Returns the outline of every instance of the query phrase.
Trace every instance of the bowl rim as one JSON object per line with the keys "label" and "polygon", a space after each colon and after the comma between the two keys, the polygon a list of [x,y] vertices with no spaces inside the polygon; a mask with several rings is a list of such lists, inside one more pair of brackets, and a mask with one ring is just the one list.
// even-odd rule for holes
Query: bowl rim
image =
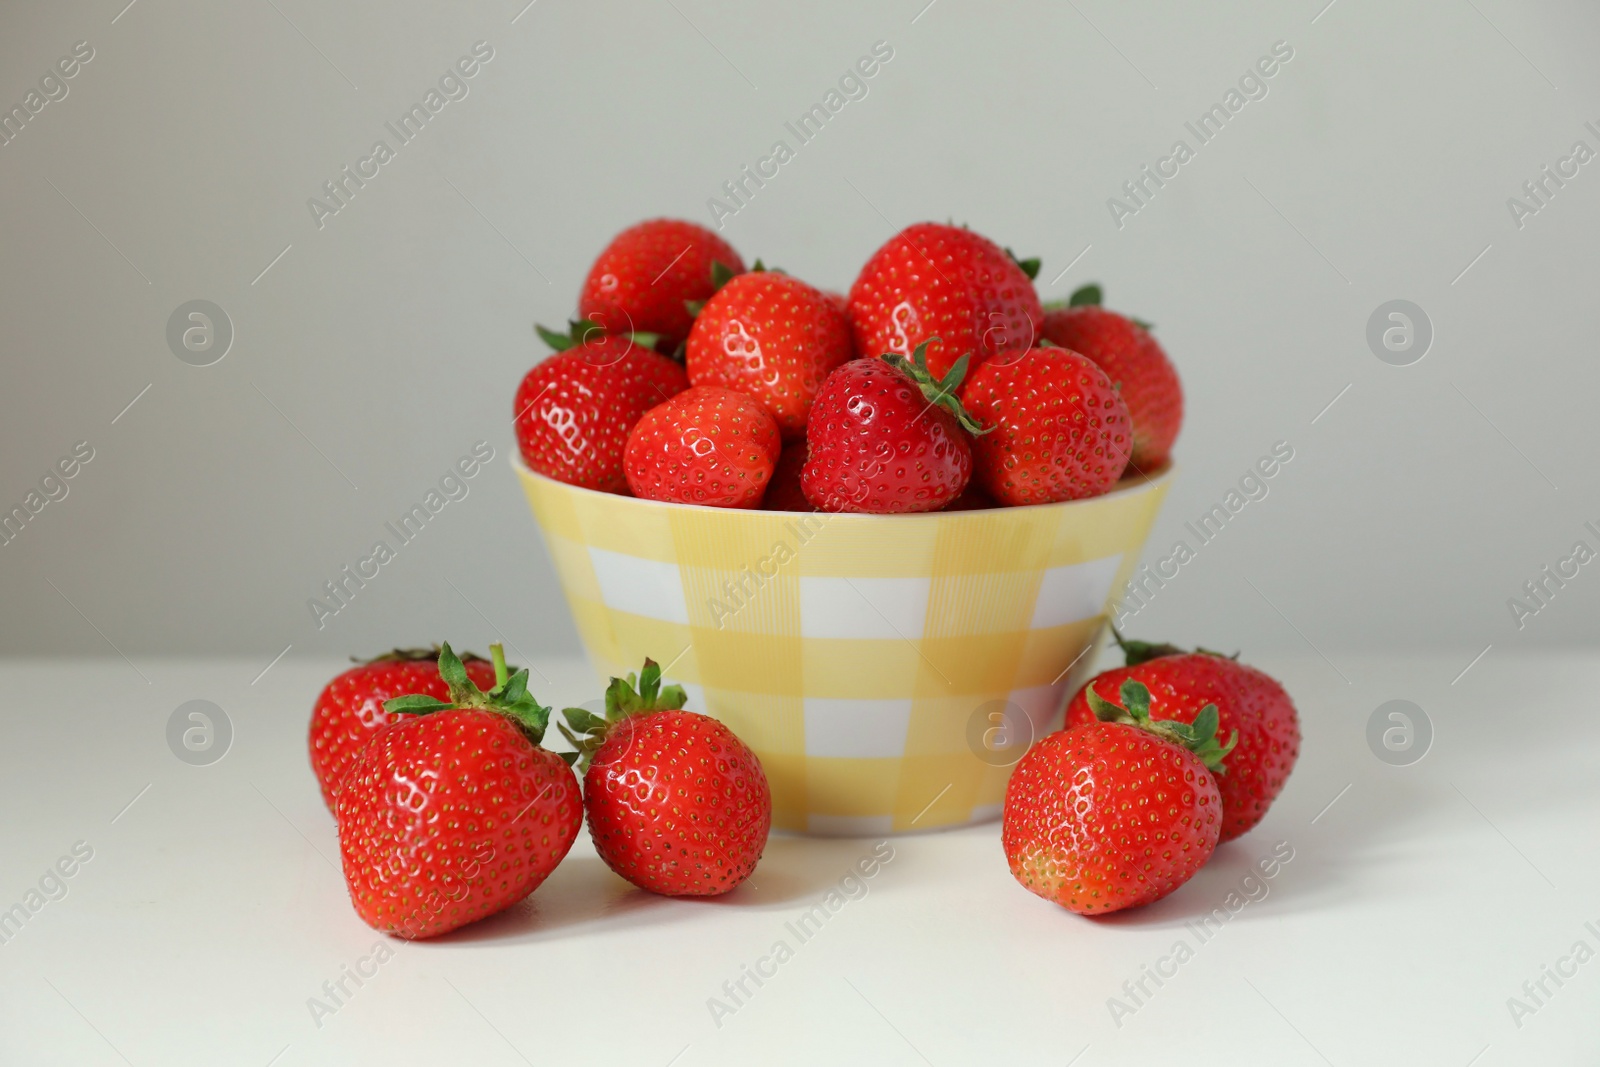
{"label": "bowl rim", "polygon": [[970,516],[985,516],[1008,513],[1034,513],[1047,509],[1061,509],[1091,505],[1117,497],[1146,492],[1167,486],[1177,468],[1176,462],[1170,459],[1153,474],[1135,473],[1141,481],[1125,476],[1107,492],[1091,497],[1033,505],[1004,506],[951,512],[945,510],[889,514],[769,511],[762,509],[737,509],[655,500],[605,492],[564,482],[533,470],[527,466],[518,449],[512,449],[510,463],[519,475],[568,491],[644,507],[694,511],[727,515],[763,514],[777,516],[827,515],[830,522],[840,519],[850,522],[956,520]]}

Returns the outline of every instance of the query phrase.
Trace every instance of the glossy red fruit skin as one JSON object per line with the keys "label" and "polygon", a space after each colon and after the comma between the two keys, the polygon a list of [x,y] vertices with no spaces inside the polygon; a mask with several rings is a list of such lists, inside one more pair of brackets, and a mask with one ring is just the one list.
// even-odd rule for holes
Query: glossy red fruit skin
{"label": "glossy red fruit skin", "polygon": [[566,483],[604,492],[626,494],[628,488],[624,467],[624,451],[630,430],[647,411],[689,387],[682,366],[623,337],[607,335],[552,355],[529,371],[515,394],[514,425],[522,457],[529,469]]}
{"label": "glossy red fruit skin", "polygon": [[748,394],[763,405],[776,422],[785,440],[803,438],[809,411],[818,388],[834,368],[854,356],[848,320],[823,292],[795,278],[772,270],[742,274],[730,280],[707,302],[691,329],[686,348],[686,367],[691,384],[719,386]]}
{"label": "glossy red fruit skin", "polygon": [[1093,305],[1052,309],[1046,312],[1041,334],[1050,341],[1088,357],[1107,373],[1129,408],[1132,426],[1131,469],[1151,473],[1166,463],[1181,427],[1184,409],[1183,392],[1177,371],[1157,341],[1146,329],[1122,315]]}
{"label": "glossy red fruit skin", "polygon": [[939,337],[927,350],[927,364],[934,378],[941,378],[961,355],[971,353],[972,367],[1000,352],[1029,349],[1037,340],[1044,312],[1031,280],[1003,249],[988,239],[962,228],[929,222],[911,225],[876,251],[863,267],[850,290],[849,307],[857,354],[864,356],[897,353],[909,357],[921,341]]}
{"label": "glossy red fruit skin", "polygon": [[808,451],[808,443],[803,439],[784,447],[762,499],[762,510],[812,513],[817,510],[805,497],[801,484],[801,475]]}
{"label": "glossy red fruit skin", "polygon": [[712,717],[686,711],[660,711],[633,715],[617,723],[596,753],[584,779],[584,806],[596,852],[613,871],[643,889],[668,896],[710,896],[729,892],[748,878],[762,855],[771,826],[771,792],[759,759],[730,729]]}
{"label": "glossy red fruit skin", "polygon": [[737,252],[713,231],[694,223],[669,218],[643,221],[619,233],[596,259],[581,289],[578,308],[580,318],[591,320],[614,332],[644,331],[661,335],[660,349],[670,352],[688,336],[693,318],[684,302],[707,300],[715,290],[711,275],[713,261],[720,262],[735,274],[744,274],[745,266]]}
{"label": "glossy red fruit skin", "polygon": [[970,437],[946,408],[930,403],[912,379],[880,358],[860,358],[842,365],[831,374],[818,394],[808,425],[808,456],[800,476],[805,497],[819,510],[832,512],[901,513],[939,510],[959,496],[972,477],[973,461]]}
{"label": "glossy red fruit skin", "polygon": [[783,447],[777,425],[758,402],[742,393],[714,386],[693,386],[643,415],[629,437],[625,454],[625,468],[628,484],[635,496],[655,500],[742,509],[757,508]]}
{"label": "glossy red fruit skin", "polygon": [[1202,708],[1213,703],[1218,707],[1217,737],[1224,741],[1237,729],[1239,742],[1224,760],[1225,771],[1216,777],[1224,811],[1220,840],[1233,840],[1256,826],[1284,786],[1298,758],[1301,734],[1297,712],[1288,694],[1278,682],[1261,671],[1225,657],[1194,653],[1155,658],[1137,666],[1111,669],[1090,680],[1069,702],[1066,714],[1067,726],[1096,721],[1086,697],[1088,686],[1107,700],[1116,701],[1124,679],[1139,681],[1151,691],[1151,718],[1191,723]]}
{"label": "glossy red fruit skin", "polygon": [[1096,722],[1049,734],[1025,754],[1009,778],[1003,809],[1002,843],[1013,875],[1025,888],[1078,914],[1096,915],[1144,905],[1161,899],[1189,879],[1208,859],[1218,843],[1221,804],[1215,781],[1203,763],[1188,750],[1131,725]]}
{"label": "glossy red fruit skin", "polygon": [[[367,741],[394,719],[383,708],[385,701],[409,694],[421,694],[447,701],[449,691],[438,671],[436,659],[420,660],[382,660],[355,666],[331,680],[316,700],[311,716],[308,745],[311,763],[327,807],[334,811],[338,785]],[[494,687],[494,669],[488,661],[473,659],[463,663],[471,680],[484,690]]]}
{"label": "glossy red fruit skin", "polygon": [[1009,506],[1048,503],[1090,497],[1104,493],[1119,480],[1126,466],[1130,442],[1128,409],[1103,371],[1085,357],[1062,348],[1042,347],[1023,353],[1008,353],[987,361],[968,377],[960,397],[968,412],[990,431],[974,440],[974,479],[999,503]]}
{"label": "glossy red fruit skin", "polygon": [[559,756],[532,743],[508,717],[480,709],[453,709],[403,719],[383,729],[361,752],[342,785],[336,806],[343,866],[355,911],[374,929],[408,939],[433,937],[503,910],[530,895],[549,875],[572,846],[582,822],[582,802],[576,776]]}

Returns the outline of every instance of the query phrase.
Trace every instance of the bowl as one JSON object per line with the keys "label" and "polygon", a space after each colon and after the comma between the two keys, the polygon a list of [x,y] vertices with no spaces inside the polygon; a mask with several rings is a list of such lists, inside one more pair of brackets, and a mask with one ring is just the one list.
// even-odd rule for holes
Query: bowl
{"label": "bowl", "polygon": [[657,502],[574,487],[531,471],[513,458],[588,655],[602,678],[638,670],[648,655],[689,693],[689,707],[722,720],[758,754],[770,782],[774,828],[817,835],[883,835],[957,826],[998,818],[1009,772],[1034,739],[1057,727],[1066,699],[1087,678],[1094,648],[1117,593],[1129,578],[1171,480],[1171,469],[1126,479],[1101,497],[1046,505],[892,516],[746,511]]}

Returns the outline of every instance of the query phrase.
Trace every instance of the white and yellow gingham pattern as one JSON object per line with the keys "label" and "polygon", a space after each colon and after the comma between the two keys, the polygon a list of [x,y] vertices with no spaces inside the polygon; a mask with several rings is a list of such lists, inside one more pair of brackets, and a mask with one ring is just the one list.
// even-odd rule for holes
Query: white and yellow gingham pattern
{"label": "white and yellow gingham pattern", "polygon": [[531,473],[519,463],[518,470],[590,658],[603,676],[636,671],[648,655],[689,691],[691,707],[724,720],[759,755],[772,787],[775,827],[801,832],[864,835],[952,826],[997,816],[1010,768],[981,760],[968,745],[970,720],[985,704],[1010,701],[1024,709],[1038,737],[1054,726],[1067,696],[1084,680],[1092,656],[1079,656],[1099,634],[1114,592],[1130,577],[1171,475],[1131,479],[1101,498],[1055,505],[907,516],[809,515],[671,505],[583,490]]}

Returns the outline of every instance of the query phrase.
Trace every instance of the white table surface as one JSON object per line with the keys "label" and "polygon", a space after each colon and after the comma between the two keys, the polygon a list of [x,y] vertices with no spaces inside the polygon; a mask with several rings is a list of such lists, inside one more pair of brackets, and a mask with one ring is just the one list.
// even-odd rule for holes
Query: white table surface
{"label": "white table surface", "polygon": [[[1304,657],[1263,662],[1298,698],[1306,737],[1299,767],[1269,817],[1165,902],[1115,919],[1087,921],[1029,895],[1009,877],[995,825],[890,839],[894,857],[803,944],[786,926],[819,901],[876,842],[774,836],[751,884],[718,902],[680,902],[644,894],[610,874],[584,838],[530,903],[435,943],[403,944],[334,1012],[315,1020],[308,1001],[383,941],[353,914],[339,873],[334,821],[322,805],[303,748],[310,703],[338,663],[282,661],[251,685],[264,664],[251,661],[12,661],[0,667],[6,734],[0,750],[0,910],[20,901],[80,841],[94,854],[0,951],[0,1063],[96,1065],[607,1064],[690,1067],[702,1064],[1300,1064],[1600,1064],[1600,958],[1587,960],[1532,1013],[1514,1020],[1506,1002],[1583,940],[1600,951],[1600,872],[1600,657],[1514,658],[1495,650],[1452,685],[1467,658]],[[1431,752],[1413,766],[1386,766],[1368,750],[1364,728],[1374,707],[1399,696],[1421,704],[1437,730]],[[224,759],[203,768],[179,762],[164,740],[169,714],[195,697],[226,709],[236,733]],[[1280,841],[1294,854],[1254,900],[1204,942],[1189,925],[1224,900]],[[794,952],[734,1013],[715,1020],[707,1004],[782,939]],[[558,706],[597,695],[584,664],[551,660],[537,694]],[[1136,1006],[1123,990],[1185,941],[1186,961]],[[1136,1009],[1114,1019],[1109,997]]]}

